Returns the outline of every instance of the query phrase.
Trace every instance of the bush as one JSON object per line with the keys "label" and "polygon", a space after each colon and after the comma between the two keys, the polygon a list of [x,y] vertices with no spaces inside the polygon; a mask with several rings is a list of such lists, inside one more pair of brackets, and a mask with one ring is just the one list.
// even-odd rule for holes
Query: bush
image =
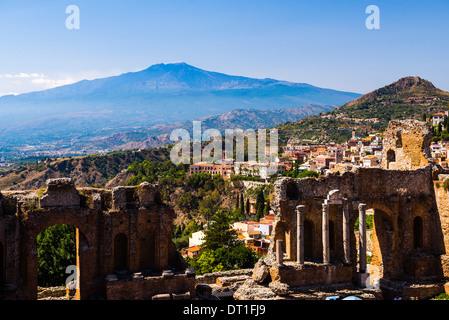
{"label": "bush", "polygon": [[442,187],[447,191],[448,189],[449,191],[449,179],[446,179],[443,183]]}
{"label": "bush", "polygon": [[38,285],[46,287],[64,285],[66,277],[69,276],[64,272],[68,266],[76,264],[75,231],[76,229],[71,226],[62,224],[48,227],[40,233],[37,237],[38,263]]}
{"label": "bush", "polygon": [[431,299],[434,300],[449,300],[449,295],[445,293],[442,293],[438,295]]}

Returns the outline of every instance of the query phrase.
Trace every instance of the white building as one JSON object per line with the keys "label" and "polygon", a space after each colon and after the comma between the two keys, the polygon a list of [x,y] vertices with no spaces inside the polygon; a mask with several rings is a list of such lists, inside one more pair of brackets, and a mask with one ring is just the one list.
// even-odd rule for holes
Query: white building
{"label": "white building", "polygon": [[373,155],[371,155],[363,158],[362,163],[363,167],[378,167],[378,160],[377,156]]}
{"label": "white building", "polygon": [[204,243],[204,236],[205,236],[203,231],[199,231],[192,233],[190,238],[189,239],[189,247],[200,246]]}

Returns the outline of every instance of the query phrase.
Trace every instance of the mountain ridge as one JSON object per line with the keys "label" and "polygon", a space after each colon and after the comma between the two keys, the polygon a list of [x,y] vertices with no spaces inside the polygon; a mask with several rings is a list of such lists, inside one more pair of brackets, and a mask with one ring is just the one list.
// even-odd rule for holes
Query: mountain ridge
{"label": "mountain ridge", "polygon": [[308,105],[341,105],[360,96],[360,94],[320,88],[304,83],[295,83],[279,80],[250,78],[203,70],[184,63],[175,64],[156,64],[143,70],[100,79],[84,80],[60,87],[13,96],[0,97],[0,109],[2,113],[0,120],[0,151],[20,145],[46,145],[62,140],[67,143],[77,143],[81,139],[114,134],[138,128],[142,129],[155,125],[191,120],[210,115],[224,113],[237,109],[256,109],[260,110],[304,107]]}
{"label": "mountain ridge", "polygon": [[370,92],[331,111],[326,112],[318,116],[310,116],[293,123],[288,123],[278,126],[282,134],[281,138],[284,142],[291,138],[303,139],[316,142],[333,140],[337,142],[345,142],[351,137],[353,131],[362,136],[370,132],[383,130],[391,119],[422,119],[424,115],[445,111],[449,108],[449,93],[435,87],[432,83],[417,76],[408,76],[400,79],[390,84]]}

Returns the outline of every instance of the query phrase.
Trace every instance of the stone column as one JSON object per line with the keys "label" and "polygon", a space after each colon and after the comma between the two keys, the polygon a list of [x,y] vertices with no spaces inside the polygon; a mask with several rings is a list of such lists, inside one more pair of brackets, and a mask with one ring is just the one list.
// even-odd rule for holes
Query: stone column
{"label": "stone column", "polygon": [[346,264],[350,264],[350,231],[349,212],[348,203],[344,203],[343,214],[343,241],[344,257],[344,261]]}
{"label": "stone column", "polygon": [[299,266],[305,265],[304,264],[304,215],[303,211],[305,206],[303,205],[299,205],[296,207],[297,221],[297,262]]}
{"label": "stone column", "polygon": [[329,206],[327,203],[323,203],[322,206],[322,232],[323,254],[323,263],[325,264],[329,264],[330,262],[330,256],[329,235]]}
{"label": "stone column", "polygon": [[278,266],[283,266],[283,257],[282,244],[282,240],[276,240],[276,261]]}
{"label": "stone column", "polygon": [[366,270],[366,251],[367,247],[366,240],[366,204],[359,204],[358,208],[359,210],[359,265],[359,272],[364,273]]}

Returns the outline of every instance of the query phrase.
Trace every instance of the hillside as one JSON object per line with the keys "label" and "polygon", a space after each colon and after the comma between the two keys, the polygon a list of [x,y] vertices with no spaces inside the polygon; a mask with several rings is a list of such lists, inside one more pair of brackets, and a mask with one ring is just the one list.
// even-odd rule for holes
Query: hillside
{"label": "hillside", "polygon": [[449,103],[449,93],[437,88],[429,81],[416,77],[405,77],[391,84],[364,95],[331,111],[315,116],[307,117],[296,122],[289,122],[279,126],[281,140],[285,142],[290,138],[297,138],[309,142],[331,141],[342,142],[350,139],[353,130],[358,135],[363,135],[373,131],[383,130],[391,119],[422,119],[424,114],[428,116],[434,113],[447,110]]}
{"label": "hillside", "polygon": [[47,147],[55,142],[82,149],[84,143],[121,132],[144,129],[156,125],[190,120],[211,115],[224,113],[237,109],[255,109],[260,110],[304,107],[308,105],[341,105],[360,96],[356,93],[338,91],[316,87],[305,83],[295,83],[272,79],[258,79],[224,74],[200,69],[184,63],[154,65],[144,70],[101,79],[87,80],[43,91],[0,97],[0,109],[2,116],[0,120],[0,152],[27,145]]}
{"label": "hillside", "polygon": [[[203,131],[210,128],[219,129],[222,133],[226,129],[241,129],[245,130],[251,128],[256,130],[261,129],[270,128],[288,121],[296,121],[302,118],[310,115],[319,114],[320,112],[333,110],[336,106],[326,106],[310,105],[299,108],[286,108],[274,110],[239,109],[230,111],[226,113],[199,118],[195,121],[201,121]],[[95,139],[89,147],[93,149],[101,149],[106,148],[114,150],[121,150],[158,147],[172,143],[170,136],[171,132],[176,129],[185,129],[192,133],[192,121],[184,121],[165,125],[161,124],[144,129],[123,132],[99,139]]]}
{"label": "hillside", "polygon": [[124,185],[120,182],[126,181],[126,177],[121,180],[118,178],[127,175],[123,172],[130,165],[136,161],[141,162],[145,160],[152,160],[165,161],[169,160],[169,148],[156,148],[147,150],[135,151],[130,150],[128,151],[115,152],[105,155],[91,155],[80,157],[75,157],[55,159],[47,159],[39,163],[24,164],[10,171],[0,173],[0,190],[29,190],[42,188],[46,187],[46,180],[52,178],[70,177],[74,179],[76,187],[104,187],[109,181],[114,185],[114,178],[118,176],[115,181],[119,181],[115,185]]}

